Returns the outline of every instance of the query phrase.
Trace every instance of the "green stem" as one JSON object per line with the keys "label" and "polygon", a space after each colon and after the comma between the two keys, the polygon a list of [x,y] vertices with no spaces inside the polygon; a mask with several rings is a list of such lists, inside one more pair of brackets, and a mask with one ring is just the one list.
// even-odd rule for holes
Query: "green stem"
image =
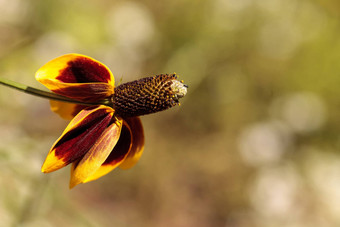
{"label": "green stem", "polygon": [[4,85],[8,87],[13,88],[25,93],[48,99],[53,100],[83,105],[90,105],[88,106],[95,105],[109,105],[109,101],[108,100],[104,100],[100,102],[94,103],[90,103],[82,102],[60,95],[54,93],[41,90],[31,87],[12,81],[2,78],[0,78],[0,84]]}

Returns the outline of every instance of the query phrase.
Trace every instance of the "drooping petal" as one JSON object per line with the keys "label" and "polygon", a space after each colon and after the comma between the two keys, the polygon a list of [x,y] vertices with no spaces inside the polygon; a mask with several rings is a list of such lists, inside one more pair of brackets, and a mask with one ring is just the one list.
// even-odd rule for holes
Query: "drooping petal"
{"label": "drooping petal", "polygon": [[120,137],[116,145],[113,149],[112,151],[105,161],[96,172],[83,181],[83,183],[95,180],[105,175],[114,169],[118,166],[124,161],[128,154],[131,148],[132,136],[131,131],[128,125],[124,122],[124,124],[122,128]]}
{"label": "drooping petal", "polygon": [[50,61],[38,70],[35,76],[37,80],[43,84],[52,91],[58,94],[81,101],[94,101],[102,99],[113,94],[114,82],[114,78],[110,70],[103,64],[87,56],[76,54],[67,54]]}
{"label": "drooping petal", "polygon": [[124,169],[128,169],[134,166],[139,160],[143,152],[144,148],[144,135],[142,123],[139,117],[134,117],[130,118],[126,118],[125,120],[126,122],[129,126],[131,130],[132,134],[132,146],[130,151],[128,155],[124,161],[119,165],[119,168]]}
{"label": "drooping petal", "polygon": [[84,154],[90,150],[97,140],[110,124],[112,120],[114,111],[112,108],[100,105],[102,106],[89,107],[81,111],[69,124],[64,131],[60,137],[52,147],[42,167],[42,172],[47,173],[57,170],[82,157]]}
{"label": "drooping petal", "polygon": [[75,104],[58,101],[51,100],[50,102],[51,108],[52,111],[56,113],[61,117],[68,120],[72,120],[80,111],[88,107],[89,106]]}
{"label": "drooping petal", "polygon": [[119,139],[123,122],[120,120],[113,123],[105,130],[92,147],[84,156],[80,161],[72,165],[71,172],[70,188],[72,188],[78,184],[84,182],[87,178],[95,173],[100,167],[108,157]]}

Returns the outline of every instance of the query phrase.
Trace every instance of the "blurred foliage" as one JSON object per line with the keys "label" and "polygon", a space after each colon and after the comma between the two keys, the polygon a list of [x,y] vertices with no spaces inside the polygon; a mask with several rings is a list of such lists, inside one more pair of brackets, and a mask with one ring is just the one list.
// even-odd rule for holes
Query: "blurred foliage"
{"label": "blurred foliage", "polygon": [[50,112],[48,101],[22,94],[4,87],[0,87],[0,184],[0,226],[249,226],[339,226],[340,180],[340,98],[340,77],[339,2],[335,0],[232,0],[114,1],[104,0],[92,1],[0,0],[0,57],[1,77],[42,88],[34,79],[34,72],[46,62],[60,55],[72,52],[88,55],[104,63],[112,70],[117,82],[122,78],[123,82],[155,74],[176,72],[189,86],[189,91],[181,106],[162,113],[142,117],[146,136],[146,150],[139,164],[129,171],[116,170],[99,180],[68,190],[69,173],[66,168],[48,175],[40,174],[40,167],[50,147],[68,123]]}

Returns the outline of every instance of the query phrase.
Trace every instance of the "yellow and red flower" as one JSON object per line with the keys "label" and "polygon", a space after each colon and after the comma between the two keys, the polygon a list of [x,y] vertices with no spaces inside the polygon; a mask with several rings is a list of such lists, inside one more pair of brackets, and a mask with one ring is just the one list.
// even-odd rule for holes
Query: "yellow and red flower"
{"label": "yellow and red flower", "polygon": [[105,65],[87,56],[76,54],[69,54],[57,58],[49,62],[37,71],[36,79],[56,94],[63,96],[82,104],[75,104],[56,101],[51,101],[51,109],[62,117],[68,119],[72,119],[62,134],[52,147],[42,167],[42,172],[49,173],[72,163],[71,172],[70,188],[96,179],[108,173],[118,166],[123,169],[132,168],[141,157],[144,147],[144,135],[141,121],[138,116],[163,110],[178,104],[178,99],[185,95],[187,86],[176,80],[176,74],[164,74],[135,81],[115,87],[113,74]]}

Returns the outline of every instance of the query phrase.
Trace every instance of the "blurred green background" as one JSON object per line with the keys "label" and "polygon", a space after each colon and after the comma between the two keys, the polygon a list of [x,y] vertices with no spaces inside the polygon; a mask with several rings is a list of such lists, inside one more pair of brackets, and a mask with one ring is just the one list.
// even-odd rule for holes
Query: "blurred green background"
{"label": "blurred green background", "polygon": [[68,190],[69,167],[47,175],[40,172],[40,168],[51,146],[68,123],[49,110],[48,101],[0,86],[0,226],[177,226],[181,227],[194,226],[258,227],[340,226],[340,19],[340,2],[336,0],[179,0],[166,1],[146,0],[137,1],[0,0],[0,59],[1,77],[39,88],[44,87],[33,79],[35,71],[49,60],[64,54],[73,52],[88,55],[106,64],[114,74],[117,82],[121,79],[125,82],[151,75],[176,72],[190,87],[180,106],[164,112],[142,117],[146,139],[145,151],[139,163],[129,171],[116,170],[96,181]]}

